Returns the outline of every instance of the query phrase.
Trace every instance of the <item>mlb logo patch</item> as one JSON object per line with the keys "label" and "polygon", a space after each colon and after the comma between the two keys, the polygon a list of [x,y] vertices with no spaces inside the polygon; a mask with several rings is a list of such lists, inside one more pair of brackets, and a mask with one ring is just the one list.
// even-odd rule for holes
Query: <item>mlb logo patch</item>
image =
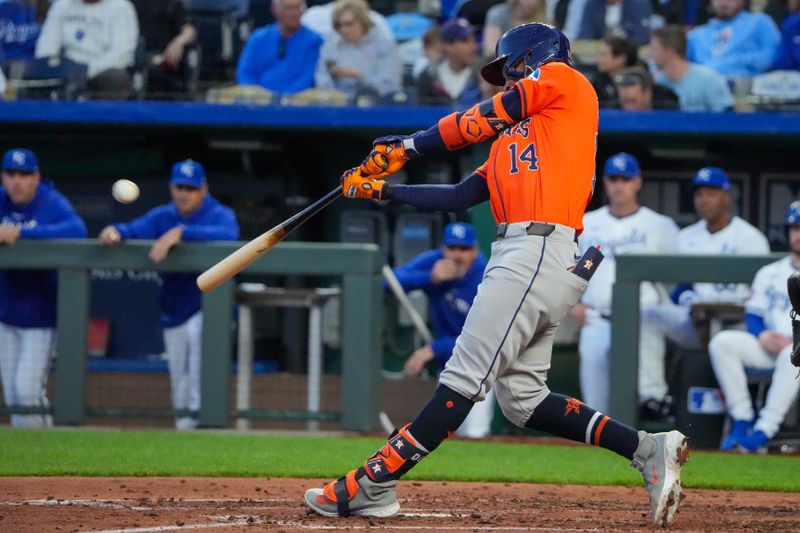
{"label": "mlb logo patch", "polygon": [[724,402],[720,390],[716,388],[700,387],[690,387],[687,393],[687,408],[688,412],[694,414],[718,415],[726,413]]}

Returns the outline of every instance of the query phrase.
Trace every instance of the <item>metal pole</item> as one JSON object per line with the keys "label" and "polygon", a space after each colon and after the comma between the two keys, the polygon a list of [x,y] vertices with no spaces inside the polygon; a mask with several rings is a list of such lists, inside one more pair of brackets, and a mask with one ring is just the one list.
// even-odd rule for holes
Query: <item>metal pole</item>
{"label": "metal pole", "polygon": [[[309,313],[308,342],[308,377],[307,408],[310,413],[318,415],[320,410],[320,398],[322,363],[322,320],[321,305],[320,301],[312,298],[310,302]],[[319,431],[319,419],[314,419],[308,421],[308,429],[311,431]]]}
{"label": "metal pole", "polygon": [[[253,356],[252,308],[247,305],[239,305],[239,314],[238,350],[237,359],[238,366],[237,383],[236,410],[240,413],[250,409],[251,403],[252,366]],[[250,426],[250,419],[239,415],[236,420],[236,429],[241,430],[248,430]]]}

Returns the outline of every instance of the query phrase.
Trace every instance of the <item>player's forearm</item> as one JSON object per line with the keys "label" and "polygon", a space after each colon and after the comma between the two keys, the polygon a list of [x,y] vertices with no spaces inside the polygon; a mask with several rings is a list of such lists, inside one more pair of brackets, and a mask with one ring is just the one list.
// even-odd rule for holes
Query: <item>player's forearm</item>
{"label": "player's forearm", "polygon": [[385,184],[383,191],[384,198],[423,209],[445,211],[461,211],[488,200],[489,194],[485,179],[477,174],[473,174],[461,182],[454,185],[407,185]]}
{"label": "player's forearm", "polygon": [[41,224],[34,227],[20,230],[20,237],[30,239],[72,238],[86,238],[88,234],[85,223],[79,218],[75,217],[70,219],[55,223],[47,224]]}
{"label": "player's forearm", "polygon": [[484,141],[496,135],[500,131],[522,119],[522,109],[520,95],[517,86],[493,98],[477,104],[468,110],[460,113],[453,113],[440,120],[437,124],[413,137],[413,149],[420,154],[434,153],[457,149],[467,145]]}

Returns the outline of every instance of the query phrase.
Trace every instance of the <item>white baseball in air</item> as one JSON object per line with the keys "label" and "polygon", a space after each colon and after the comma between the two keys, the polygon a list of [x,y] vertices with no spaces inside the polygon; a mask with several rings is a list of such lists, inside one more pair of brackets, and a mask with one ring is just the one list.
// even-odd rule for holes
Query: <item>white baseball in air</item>
{"label": "white baseball in air", "polygon": [[112,186],[112,195],[115,200],[121,203],[126,204],[134,202],[139,196],[140,191],[138,185],[132,181],[127,179],[118,179]]}

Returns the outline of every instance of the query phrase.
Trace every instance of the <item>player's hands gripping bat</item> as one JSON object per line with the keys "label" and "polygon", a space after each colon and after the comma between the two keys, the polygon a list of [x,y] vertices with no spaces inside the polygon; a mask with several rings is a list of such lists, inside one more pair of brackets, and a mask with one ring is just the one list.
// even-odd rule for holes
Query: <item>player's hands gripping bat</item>
{"label": "player's hands gripping bat", "polygon": [[383,192],[386,182],[381,179],[374,179],[370,177],[363,177],[359,168],[354,168],[345,172],[340,179],[342,187],[342,194],[348,198],[355,198],[375,200],[381,200],[385,198]]}
{"label": "player's hands gripping bat", "polygon": [[385,177],[399,171],[410,159],[418,154],[413,148],[413,137],[401,136],[391,136],[381,137],[373,141],[373,149],[363,162],[359,168],[363,176],[377,179]]}
{"label": "player's hands gripping bat", "polygon": [[791,361],[794,366],[800,367],[800,276],[800,271],[797,271],[790,275],[787,281],[787,289],[792,308],[790,314],[792,319],[793,341],[793,350],[791,356]]}

